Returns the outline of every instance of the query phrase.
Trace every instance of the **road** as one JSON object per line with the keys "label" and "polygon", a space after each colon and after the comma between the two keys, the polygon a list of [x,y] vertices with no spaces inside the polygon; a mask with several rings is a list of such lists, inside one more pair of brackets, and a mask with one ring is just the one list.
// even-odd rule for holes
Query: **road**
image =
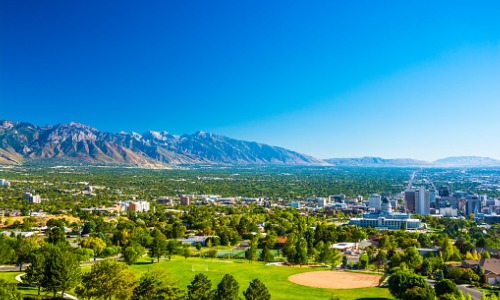
{"label": "road", "polygon": [[480,300],[482,296],[482,292],[468,287],[468,285],[457,285],[458,289],[462,291],[466,296],[468,292],[470,294],[473,300]]}
{"label": "road", "polygon": [[408,191],[412,189],[413,182],[416,174],[417,172],[418,171],[414,171],[411,175],[410,180],[409,179],[408,185],[406,190],[408,190]]}

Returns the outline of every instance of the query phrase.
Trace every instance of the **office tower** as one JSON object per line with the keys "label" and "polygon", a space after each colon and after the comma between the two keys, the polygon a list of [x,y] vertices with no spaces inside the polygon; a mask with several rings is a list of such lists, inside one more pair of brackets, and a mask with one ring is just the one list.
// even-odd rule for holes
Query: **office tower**
{"label": "office tower", "polygon": [[430,213],[430,192],[423,187],[423,186],[416,192],[415,197],[416,195],[415,204],[415,213],[419,214],[423,216],[431,214]]}
{"label": "office tower", "polygon": [[375,209],[376,211],[380,211],[381,209],[381,196],[377,194],[370,194],[369,199],[369,205],[370,207]]}
{"label": "office tower", "polygon": [[408,190],[404,192],[404,206],[406,211],[411,212],[415,212],[415,204],[416,192],[413,190]]}

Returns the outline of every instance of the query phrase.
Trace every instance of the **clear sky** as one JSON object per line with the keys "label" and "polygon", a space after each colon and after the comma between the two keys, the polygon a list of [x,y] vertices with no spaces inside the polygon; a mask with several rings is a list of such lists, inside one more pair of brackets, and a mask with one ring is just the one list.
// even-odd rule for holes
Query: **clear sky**
{"label": "clear sky", "polygon": [[80,122],[108,132],[157,130],[180,134],[201,130],[281,146],[321,158],[375,156],[390,158],[403,157],[432,160],[448,156],[465,155],[491,156],[500,160],[500,1],[159,1],[6,1],[0,1],[0,119],[31,122],[39,125]]}

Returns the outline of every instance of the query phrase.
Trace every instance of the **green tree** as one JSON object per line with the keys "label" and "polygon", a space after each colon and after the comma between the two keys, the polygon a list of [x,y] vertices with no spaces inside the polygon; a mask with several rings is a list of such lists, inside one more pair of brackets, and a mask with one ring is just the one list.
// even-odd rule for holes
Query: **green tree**
{"label": "green tree", "polygon": [[18,235],[16,239],[15,248],[14,248],[17,255],[17,257],[16,261],[19,266],[19,271],[23,270],[22,269],[23,264],[29,260],[29,258],[34,251],[38,248],[38,245],[36,239],[32,237],[26,238],[20,235]]}
{"label": "green tree", "polygon": [[208,277],[201,273],[197,274],[196,274],[193,280],[190,285],[189,284],[187,288],[188,290],[187,300],[210,300],[211,298],[211,292],[210,294],[211,286],[211,282],[208,278]]}
{"label": "green tree", "polygon": [[441,249],[442,257],[445,262],[447,261],[456,260],[461,260],[460,256],[458,254],[458,249],[456,248],[448,237],[445,237],[442,242]]}
{"label": "green tree", "polygon": [[264,261],[266,263],[272,262],[274,260],[274,256],[266,244],[260,254],[260,260]]}
{"label": "green tree", "polygon": [[15,244],[16,240],[3,234],[0,234],[0,264],[6,264],[15,263],[17,258],[17,256],[15,248]]}
{"label": "green tree", "polygon": [[149,252],[149,256],[152,258],[156,258],[158,263],[159,262],[161,257],[166,254],[167,250],[167,246],[168,242],[160,236],[158,236],[153,239],[153,241],[150,246]]}
{"label": "green tree", "polygon": [[296,261],[301,265],[309,263],[308,262],[308,247],[307,242],[305,238],[301,238],[298,243],[297,252],[297,257]]}
{"label": "green tree", "polygon": [[342,258],[342,267],[345,269],[346,268],[348,263],[348,259],[346,255],[343,255]]}
{"label": "green tree", "polygon": [[64,296],[64,293],[74,287],[80,282],[81,274],[79,262],[75,254],[67,250],[62,250],[57,246],[51,246],[47,245],[43,250],[45,257],[45,267],[42,286],[45,290],[52,292],[54,297],[56,296],[57,292],[61,292]]}
{"label": "green tree", "polygon": [[185,259],[189,258],[192,254],[191,253],[191,249],[190,251],[189,247],[183,247],[182,252],[182,257],[183,255]]}
{"label": "green tree", "polygon": [[333,251],[331,256],[330,259],[331,268],[333,269],[337,267],[340,262],[342,258],[339,250],[335,249],[332,249]]}
{"label": "green tree", "polygon": [[171,260],[171,256],[176,254],[179,250],[180,244],[177,240],[168,240],[166,244],[166,248],[165,255],[169,258],[167,259]]}
{"label": "green tree", "polygon": [[420,273],[425,276],[429,276],[432,274],[434,267],[432,264],[431,260],[427,258],[424,258],[420,269]]}
{"label": "green tree", "polygon": [[448,279],[442,279],[435,284],[435,292],[437,297],[441,296],[445,294],[451,294],[454,296],[459,296],[459,291],[456,284],[450,280]]}
{"label": "green tree", "polygon": [[185,295],[183,291],[174,284],[168,280],[168,276],[165,272],[158,270],[152,270],[154,271],[147,272],[142,275],[139,281],[139,285],[133,290],[132,300],[181,300],[185,299]]}
{"label": "green tree", "polygon": [[404,250],[404,254],[401,261],[405,262],[408,267],[413,270],[417,270],[419,268],[423,261],[423,259],[418,252],[415,247],[409,247]]}
{"label": "green tree", "polygon": [[134,273],[128,269],[127,265],[113,260],[105,260],[96,262],[92,267],[90,271],[83,274],[81,284],[74,290],[79,297],[86,298],[96,298],[111,299],[114,297],[117,299],[127,299],[131,297],[133,288],[135,287]]}
{"label": "green tree", "polygon": [[123,250],[123,254],[125,262],[130,265],[135,264],[141,256],[142,257],[145,253],[145,248],[138,244],[133,244],[129,246],[128,246]]}
{"label": "green tree", "polygon": [[296,262],[297,251],[296,247],[297,241],[296,235],[294,234],[290,234],[287,239],[284,246],[283,250],[283,254],[286,256],[288,261],[293,263]]}
{"label": "green tree", "polygon": [[218,285],[217,288],[215,295],[215,299],[218,300],[237,300],[240,298],[238,297],[239,291],[239,285],[238,283],[233,276],[229,274],[225,274],[224,276]]}
{"label": "green tree", "polygon": [[369,262],[368,255],[364,253],[360,255],[359,260],[359,268],[362,269],[366,269],[368,265]]}
{"label": "green tree", "polygon": [[[428,285],[423,277],[417,275],[410,271],[405,270],[401,270],[396,272],[389,278],[388,283],[389,290],[394,297],[398,299],[427,299],[429,298],[416,298],[419,294],[423,295],[427,297],[429,293],[434,295],[434,289]],[[435,299],[435,294],[433,297],[429,299]]]}
{"label": "green tree", "polygon": [[40,252],[33,254],[30,258],[30,265],[26,269],[26,278],[28,283],[37,287],[38,291],[37,295],[40,296],[41,287],[43,282],[45,269],[45,259],[44,255]]}
{"label": "green tree", "polygon": [[434,290],[430,285],[426,285],[424,286],[414,286],[410,288],[409,288],[403,292],[401,299],[408,300],[433,300],[436,298]]}
{"label": "green tree", "polygon": [[387,252],[386,254],[385,250],[379,250],[376,256],[375,260],[375,264],[378,270],[379,269],[382,267],[385,268],[385,265],[387,261]]}
{"label": "green tree", "polygon": [[59,227],[54,227],[47,231],[47,235],[46,240],[47,242],[55,245],[59,243],[66,243],[65,233],[63,229]]}
{"label": "green tree", "polygon": [[423,233],[419,235],[417,239],[420,244],[421,247],[424,248],[431,248],[433,245],[431,240],[428,234],[424,233]]}
{"label": "green tree", "polygon": [[249,260],[249,263],[252,263],[257,257],[257,253],[258,241],[257,237],[253,237],[251,241],[250,242],[250,246],[245,252],[245,258]]}
{"label": "green tree", "polygon": [[0,299],[5,300],[22,300],[23,298],[21,293],[17,291],[17,284],[8,282],[4,279],[0,279]]}
{"label": "green tree", "polygon": [[254,279],[250,282],[249,286],[246,291],[243,292],[244,296],[246,300],[270,300],[271,296],[265,285],[258,279]]}
{"label": "green tree", "polygon": [[101,238],[97,237],[86,237],[88,238],[84,238],[80,241],[80,245],[82,248],[91,249],[94,251],[94,255],[97,256],[106,248],[106,244]]}

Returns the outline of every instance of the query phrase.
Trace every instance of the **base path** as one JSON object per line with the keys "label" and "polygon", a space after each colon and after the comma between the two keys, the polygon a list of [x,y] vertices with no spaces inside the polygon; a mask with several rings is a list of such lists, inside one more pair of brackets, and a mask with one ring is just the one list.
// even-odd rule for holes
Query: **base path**
{"label": "base path", "polygon": [[308,272],[296,274],[288,277],[288,280],[294,283],[306,286],[321,288],[338,289],[345,289],[369,287],[379,286],[379,281],[382,276],[376,275],[350,272],[334,271],[316,271],[314,272]]}

